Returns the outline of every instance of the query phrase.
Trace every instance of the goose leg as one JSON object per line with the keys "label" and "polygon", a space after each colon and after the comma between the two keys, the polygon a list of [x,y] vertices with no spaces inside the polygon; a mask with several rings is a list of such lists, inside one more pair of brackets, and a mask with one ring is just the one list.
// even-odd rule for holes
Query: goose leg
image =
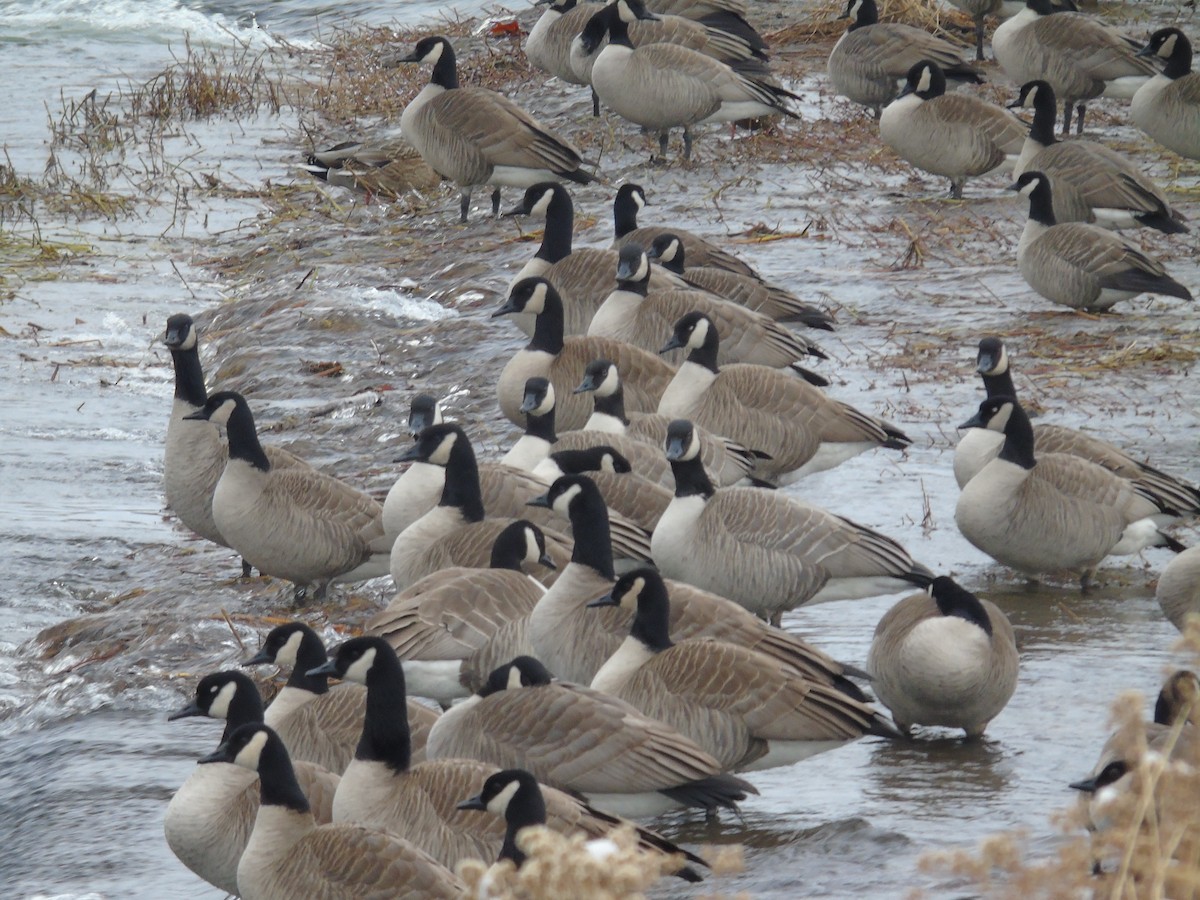
{"label": "goose leg", "polygon": [[985,25],[982,16],[976,20],[976,48],[977,52],[976,57],[976,62],[984,62],[984,54]]}
{"label": "goose leg", "polygon": [[242,572],[242,578],[249,579],[252,575],[252,567],[244,557],[241,562]]}
{"label": "goose leg", "polygon": [[1070,101],[1064,101],[1064,110],[1062,132],[1063,135],[1069,135],[1070,131],[1070,126],[1072,115],[1072,105]]}
{"label": "goose leg", "polygon": [[1076,111],[1077,115],[1076,128],[1076,135],[1082,135],[1084,126],[1084,118],[1086,109],[1086,105],[1082,103],[1077,105]]}
{"label": "goose leg", "polygon": [[598,96],[593,87],[591,91],[592,103],[593,117],[599,117],[600,103]]}
{"label": "goose leg", "polygon": [[665,158],[667,151],[669,134],[668,130],[659,131],[659,148],[661,157]]}
{"label": "goose leg", "polygon": [[492,209],[493,217],[500,217],[500,187],[495,187],[491,195]]}
{"label": "goose leg", "polygon": [[460,222],[466,223],[468,219],[468,213],[469,209],[471,192],[470,188],[464,188],[461,193],[460,206]]}
{"label": "goose leg", "polygon": [[298,584],[294,586],[293,597],[293,604],[298,607],[306,604],[308,597],[308,590],[307,585]]}
{"label": "goose leg", "polygon": [[963,190],[965,182],[965,178],[952,179],[950,198],[959,200],[963,199]]}
{"label": "goose leg", "polygon": [[683,155],[685,160],[690,159],[692,148],[692,137],[689,128],[685,126],[683,131],[684,145],[684,151]]}

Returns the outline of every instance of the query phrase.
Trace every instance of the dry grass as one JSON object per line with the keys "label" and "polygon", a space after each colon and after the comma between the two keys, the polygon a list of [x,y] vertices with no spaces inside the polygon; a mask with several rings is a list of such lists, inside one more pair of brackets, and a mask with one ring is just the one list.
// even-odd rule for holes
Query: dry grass
{"label": "dry grass", "polygon": [[[953,7],[933,0],[878,0],[880,22],[897,22],[921,28],[951,39],[965,39],[964,35],[973,35],[974,26],[970,17]],[[810,7],[808,18],[763,36],[771,46],[783,46],[839,37],[847,28],[847,21],[839,18],[845,12],[847,4],[842,0],[823,0],[820,4]]]}

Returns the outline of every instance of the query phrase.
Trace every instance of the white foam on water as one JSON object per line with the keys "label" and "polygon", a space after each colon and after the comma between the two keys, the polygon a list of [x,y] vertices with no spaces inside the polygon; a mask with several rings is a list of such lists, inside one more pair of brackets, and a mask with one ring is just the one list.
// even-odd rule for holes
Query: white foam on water
{"label": "white foam on water", "polygon": [[346,285],[330,291],[328,298],[337,307],[358,307],[386,313],[400,319],[415,321],[434,321],[453,317],[458,314],[454,309],[445,307],[433,299],[422,297],[389,287],[366,287],[359,285]]}

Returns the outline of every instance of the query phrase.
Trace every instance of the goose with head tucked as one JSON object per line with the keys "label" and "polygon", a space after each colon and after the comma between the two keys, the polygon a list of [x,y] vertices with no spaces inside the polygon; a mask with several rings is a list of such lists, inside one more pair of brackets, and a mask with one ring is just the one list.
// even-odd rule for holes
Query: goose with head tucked
{"label": "goose with head tucked", "polygon": [[1017,261],[1021,274],[1034,291],[1054,303],[1078,310],[1107,310],[1117,303],[1147,292],[1191,300],[1193,296],[1187,288],[1169,276],[1161,263],[1145,254],[1137,245],[1104,228],[1079,222],[1057,224],[1054,214],[1051,182],[1043,173],[1027,169],[1011,187],[1029,200],[1029,214],[1017,247]]}
{"label": "goose with head tucked", "polygon": [[1077,133],[1082,134],[1086,101],[1102,95],[1128,99],[1156,72],[1150,63],[1137,57],[1137,43],[1095,17],[1072,11],[1056,11],[1050,0],[1027,0],[1025,8],[999,25],[992,37],[993,54],[1005,73],[1019,85],[1040,79],[1049,83],[1062,103],[1064,112],[1062,134],[1069,133],[1073,106],[1078,106]]}
{"label": "goose with head tucked", "polygon": [[1131,113],[1134,124],[1157,142],[1184,157],[1200,160],[1200,73],[1193,70],[1192,46],[1187,37],[1178,28],[1165,28],[1154,32],[1146,46],[1138,55],[1142,57],[1153,57],[1166,61],[1163,71],[1155,75],[1134,94],[1131,104]]}
{"label": "goose with head tucked", "polygon": [[[826,354],[816,345],[766,316],[717,298],[705,291],[691,290],[651,291],[649,286],[651,266],[643,247],[635,242],[626,242],[620,248],[614,289],[597,310],[588,328],[588,334],[624,342],[651,352],[658,351],[680,317],[691,311],[700,311],[712,321],[721,338],[719,362],[723,364],[746,363],[776,368],[790,368],[803,377],[810,375],[797,361],[809,356],[826,360]],[[827,384],[826,380],[817,376],[817,384]]]}
{"label": "goose with head tucked", "polygon": [[851,24],[835,45],[828,59],[827,71],[836,93],[871,109],[876,119],[880,118],[881,111],[897,97],[908,74],[917,63],[927,60],[937,64],[946,78],[962,83],[982,83],[984,79],[980,71],[963,58],[966,47],[938,37],[922,29],[899,23],[880,23],[876,0],[848,0],[846,11],[840,18],[851,19]]}
{"label": "goose with head tucked", "polygon": [[[391,572],[398,591],[402,591],[430,573],[454,566],[481,568],[488,565],[496,538],[514,519],[497,517],[486,518],[480,484],[479,470],[469,438],[460,426],[451,422],[427,427],[418,440],[401,459],[431,463],[445,469],[445,480],[439,504],[410,525],[396,538],[391,551]],[[555,566],[564,566],[568,558],[567,548],[561,543],[547,538],[546,552]],[[551,580],[552,571],[540,579],[544,582]]]}
{"label": "goose with head tucked", "polygon": [[293,582],[298,600],[305,598],[308,586],[316,586],[315,598],[320,599],[331,581],[353,581],[387,574],[383,562],[387,553],[381,506],[368,495],[332,477],[306,467],[276,468],[259,442],[252,413],[246,400],[237,392],[225,391],[209,397],[204,408],[184,418],[190,420],[205,420],[226,427],[229,441],[229,457],[212,498],[213,519],[222,535],[247,562],[266,574]]}
{"label": "goose with head tucked", "polygon": [[[590,683],[605,662],[616,652],[630,632],[633,611],[612,607],[596,611],[588,609],[587,603],[611,591],[615,576],[603,500],[590,477],[570,474],[557,479],[544,497],[537,500],[570,520],[582,536],[573,549],[572,560],[560,579],[538,602],[531,617],[530,635],[534,650],[564,678],[577,683]],[[666,581],[663,588],[670,592],[669,633],[673,641],[706,637],[750,649],[815,681],[833,687],[861,701],[862,693],[846,676],[860,674],[795,636],[770,626],[734,602],[682,582]]]}
{"label": "goose with head tucked", "polygon": [[368,198],[381,197],[389,199],[397,199],[411,192],[422,192],[435,190],[443,179],[421,157],[408,141],[400,138],[371,143],[359,141],[345,141],[327,149],[312,152],[306,156],[305,171],[320,181],[363,194]]}
{"label": "goose with head tucked", "polygon": [[[291,669],[288,679],[267,708],[264,721],[273,728],[284,742],[293,760],[306,760],[336,773],[343,772],[353,756],[365,709],[365,691],[353,684],[328,685],[328,678],[309,673],[327,660],[326,648],[319,635],[308,625],[297,621],[274,627],[267,635],[259,652],[241,664],[245,666],[270,664]],[[424,758],[425,739],[437,713],[421,703],[409,700],[406,710],[416,758]]]}
{"label": "goose with head tucked", "polygon": [[856,455],[876,447],[903,449],[912,441],[892,425],[833,399],[803,380],[771,368],[746,364],[723,366],[718,365],[720,337],[712,321],[702,314],[694,311],[679,319],[663,351],[684,347],[689,354],[662,395],[657,412],[671,418],[686,418],[712,433],[724,435],[761,456],[755,466],[754,476],[789,483],[811,473],[831,468]]}
{"label": "goose with head tucked", "polygon": [[1027,170],[1041,171],[1051,179],[1055,222],[1063,223],[1077,221],[1097,224],[1110,228],[1150,227],[1165,233],[1184,233],[1189,230],[1181,213],[1171,207],[1163,192],[1126,157],[1098,142],[1081,139],[1060,141],[1054,135],[1057,107],[1053,89],[1045,80],[1023,84],[1017,99],[1009,108],[1033,107],[1033,121],[1014,171],[1018,177]]}
{"label": "goose with head tucked", "polygon": [[[1154,498],[1164,507],[1175,512],[1154,517],[1160,524],[1166,524],[1181,515],[1192,516],[1200,515],[1200,489],[1142,462],[1110,443],[1087,433],[1052,423],[1039,423],[1032,428],[1038,453],[1064,453],[1091,461],[1136,485],[1138,490]],[[955,449],[954,473],[960,489],[998,454],[1004,442],[1004,433],[984,428],[971,428],[965,432]],[[989,336],[980,340],[977,358],[977,371],[981,374],[987,397],[1005,396],[1017,397],[1007,348],[999,337]]]}
{"label": "goose with head tucked", "polygon": [[660,521],[652,539],[652,554],[662,573],[729,598],[777,625],[783,613],[806,603],[869,597],[931,583],[932,573],[914,560],[897,542],[876,531],[782,493],[751,488],[714,488],[699,458],[699,442],[690,421],[680,419],[671,424],[664,447],[675,477],[675,497]]}
{"label": "goose with head tucked", "polygon": [[461,190],[460,219],[466,222],[472,188],[491,184],[493,214],[499,214],[500,186],[525,187],[551,179],[564,179],[583,184],[595,181],[595,176],[585,170],[578,150],[564,138],[551,131],[501,94],[486,88],[459,86],[455,54],[447,38],[438,35],[421,39],[403,62],[427,63],[433,65],[431,80],[404,109],[400,124],[403,135],[435,171],[458,184]]}
{"label": "goose with head tucked", "polygon": [[395,596],[386,608],[367,620],[365,634],[384,638],[400,658],[409,687],[415,695],[433,698],[445,706],[476,691],[494,668],[517,655],[532,653],[527,633],[529,615],[546,589],[521,567],[552,566],[541,529],[527,520],[517,520],[502,530],[495,540],[489,568],[454,567],[432,572]]}
{"label": "goose with head tucked", "polygon": [[[167,843],[181,863],[201,878],[229,894],[238,895],[237,867],[253,828],[259,805],[259,790],[255,774],[233,765],[198,766],[170,799],[162,822]],[[259,691],[251,679],[239,671],[223,671],[204,676],[196,686],[193,700],[169,716],[170,721],[190,717],[207,717],[226,721],[222,742],[242,725],[263,722],[264,711]],[[294,773],[318,823],[331,822],[333,797],[340,777],[310,762],[296,761]]]}
{"label": "goose with head tucked", "polygon": [[647,717],[619,699],[583,686],[553,681],[549,671],[536,658],[520,657],[493,672],[482,690],[445,713],[431,736],[430,751],[433,759],[459,757],[479,759],[503,768],[526,768],[543,784],[585,796],[591,805],[617,815],[641,818],[680,808],[700,808],[711,814],[720,808],[732,809],[756,788],[742,779],[723,773],[716,759],[670,726]]}
{"label": "goose with head tucked", "polygon": [[564,475],[586,474],[601,492],[609,511],[610,519],[617,510],[624,516],[636,522],[651,533],[671,500],[671,492],[661,484],[650,481],[634,473],[627,459],[609,445],[599,445],[588,449],[556,451],[550,454],[538,467],[540,473],[547,481],[548,486]]}
{"label": "goose with head tucked", "polygon": [[266,724],[246,724],[235,730],[214,753],[198,761],[203,764],[232,763],[258,774],[260,803],[253,830],[237,868],[237,893],[244,900],[294,900],[297,896],[319,900],[430,900],[461,897],[465,888],[450,871],[409,842],[383,831],[345,823],[317,825],[281,738]]}
{"label": "goose with head tucked", "polygon": [[938,576],[926,591],[907,596],[885,613],[875,629],[867,663],[876,697],[890,710],[898,728],[907,734],[913,725],[930,725],[964,729],[968,738],[981,737],[990,721],[1005,707],[1017,687],[1018,653],[1013,631],[1005,614],[991,602],[977,598],[946,576]]}
{"label": "goose with head tucked", "polygon": [[1013,397],[999,396],[983,400],[976,415],[961,427],[987,427],[1004,433],[1004,444],[999,454],[963,487],[956,506],[955,521],[966,540],[997,561],[1030,577],[1064,571],[1078,573],[1085,588],[1098,565],[1109,555],[1134,554],[1148,547],[1165,546],[1179,553],[1185,547],[1158,529],[1154,517],[1164,512],[1163,507],[1126,480],[1085,459],[1058,453],[1035,455],[1034,435],[1027,415]]}
{"label": "goose with head tucked", "polygon": [[720,298],[746,307],[778,321],[799,322],[809,327],[829,331],[833,330],[834,318],[827,312],[801,300],[790,292],[751,276],[708,265],[694,265],[686,252],[683,238],[675,232],[665,230],[654,238],[647,252],[650,259],[658,263],[669,272],[685,280],[690,287],[708,292]]}
{"label": "goose with head tucked", "polygon": [[879,123],[880,137],[897,154],[919,169],[951,179],[951,197],[961,200],[966,179],[1001,170],[1009,171],[1015,165],[1024,144],[1026,130],[1022,122],[1006,110],[972,95],[946,92],[946,79],[943,70],[934,61],[922,60],[909,69],[905,89],[882,112]]}
{"label": "goose with head tucked", "polygon": [[493,317],[528,311],[536,316],[535,329],[529,344],[510,359],[499,376],[497,390],[501,412],[515,424],[523,424],[521,408],[528,379],[541,376],[548,379],[554,387],[557,405],[557,426],[564,431],[581,428],[591,413],[589,399],[572,393],[588,362],[597,358],[609,358],[619,365],[625,379],[627,403],[635,411],[654,411],[675,370],[655,355],[632,345],[600,337],[565,337],[563,329],[563,307],[561,298],[554,286],[543,277],[525,278],[515,286],[504,305],[493,313]]}
{"label": "goose with head tucked", "polygon": [[[685,159],[691,158],[692,126],[700,123],[727,122],[781,115],[799,118],[787,105],[798,96],[760,75],[738,72],[728,65],[689,48],[673,44],[657,43],[634,47],[630,37],[630,24],[640,17],[654,19],[654,15],[623,0],[617,0],[599,14],[609,41],[598,53],[592,68],[592,87],[603,104],[627,120],[659,135],[659,152],[665,156],[669,129],[679,127],[683,129]],[[599,28],[585,30],[581,47],[585,53],[592,53],[604,37]]]}
{"label": "goose with head tucked", "polygon": [[673,642],[670,635],[670,599],[664,582],[652,569],[639,569],[621,576],[609,594],[588,604],[592,608],[616,606],[633,614],[628,636],[594,676],[590,687],[622,699],[649,716],[673,726],[709,752],[729,771],[750,771],[788,765],[869,734],[897,736],[896,730],[868,705],[828,685],[809,680],[788,666],[739,645],[708,638]]}
{"label": "goose with head tucked", "polygon": [[[208,399],[199,353],[199,331],[191,315],[174,314],[167,321],[163,342],[171,353],[175,379],[174,398],[166,436],[163,466],[163,485],[167,505],[187,528],[206,539],[224,546],[230,546],[219,530],[213,517],[212,504],[213,495],[228,460],[228,449],[215,424],[188,418],[204,409]],[[263,449],[272,467],[280,470],[292,467],[311,468],[307,463],[290,453],[277,447],[268,446]],[[251,565],[243,559],[243,576],[250,576]]]}

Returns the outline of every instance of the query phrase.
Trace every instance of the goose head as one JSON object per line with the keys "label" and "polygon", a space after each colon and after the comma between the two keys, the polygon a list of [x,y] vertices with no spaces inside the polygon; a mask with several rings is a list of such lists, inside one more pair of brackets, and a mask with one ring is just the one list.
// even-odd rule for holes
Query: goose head
{"label": "goose head", "polygon": [[990,336],[981,339],[978,347],[977,360],[977,371],[980,375],[989,376],[1001,375],[1008,371],[1009,365],[1006,349],[1002,340],[998,337]]}
{"label": "goose head", "polygon": [[686,268],[685,253],[682,241],[676,234],[667,232],[657,235],[646,254],[650,259],[659,261],[665,268],[678,274],[682,274]]}
{"label": "goose head", "polygon": [[644,294],[648,286],[650,275],[650,263],[646,253],[641,245],[632,241],[623,245],[619,251],[616,277],[618,288],[628,290],[633,290]]}
{"label": "goose head", "polygon": [[386,669],[392,673],[399,668],[393,648],[381,637],[363,636],[350,639],[338,645],[332,652],[330,658],[325,664],[309,671],[309,675],[322,675],[369,686],[373,675]]}
{"label": "goose head", "polygon": [[562,302],[559,294],[549,281],[540,277],[530,277],[521,280],[514,285],[504,304],[492,313],[491,318],[509,314],[525,312],[538,315],[546,311],[551,306],[561,309]]}
{"label": "goose head", "polygon": [[453,457],[462,453],[464,448],[470,452],[470,444],[465,432],[461,427],[453,423],[444,423],[430,426],[422,431],[417,440],[398,461],[409,461],[427,463],[443,467],[449,465]]}
{"label": "goose head", "polygon": [[688,461],[695,460],[699,456],[701,447],[699,437],[695,430],[693,423],[685,419],[678,419],[671,422],[668,426],[664,449],[666,457],[669,461]]}
{"label": "goose head", "polygon": [[522,200],[515,206],[503,214],[504,217],[527,215],[546,217],[551,209],[552,205],[562,206],[564,203],[569,207],[573,205],[569,194],[563,186],[555,182],[541,182],[527,188]]}
{"label": "goose head", "polygon": [[319,655],[323,658],[325,654],[323,643],[318,635],[307,625],[298,621],[277,626],[270,631],[265,639],[262,647],[256,655],[241,664],[247,666],[273,663],[284,668],[293,668],[298,664],[302,648],[312,651],[319,647]]}
{"label": "goose head", "polygon": [[222,426],[227,426],[230,420],[239,410],[249,414],[249,407],[242,395],[233,391],[221,391],[210,396],[203,408],[183,417],[187,420],[206,420]]}
{"label": "goose head", "polygon": [[701,312],[693,311],[680,318],[675,324],[672,335],[659,353],[665,353],[675,349],[684,348],[689,351],[689,356],[700,351],[711,350],[714,360],[718,348],[719,336],[713,321]]}
{"label": "goose head", "polygon": [[411,437],[416,438],[427,427],[438,424],[442,424],[444,420],[440,405],[432,395],[423,393],[416,396],[411,400],[408,421],[408,427]]}
{"label": "goose head", "polygon": [[192,701],[169,715],[168,721],[191,717],[206,717],[225,720],[229,718],[232,710],[240,703],[250,699],[256,701],[260,712],[257,718],[261,719],[261,700],[258,690],[250,678],[240,671],[226,670],[204,676],[197,684]]}
{"label": "goose head", "polygon": [[[456,809],[487,811],[501,818],[510,819],[510,810],[522,809],[522,818],[526,823],[545,820],[545,809],[540,787],[533,775],[523,769],[508,769],[494,773],[486,779],[481,790],[478,794],[459,803]],[[535,814],[540,806],[540,818]]]}
{"label": "goose head", "polygon": [[922,60],[911,67],[907,73],[906,84],[900,93],[899,97],[914,94],[923,100],[929,100],[944,94],[946,89],[946,79],[943,71],[937,63],[930,60]]}
{"label": "goose head", "polygon": [[520,656],[492,671],[478,692],[479,696],[484,697],[506,690],[512,690],[549,685],[553,680],[553,676],[539,660],[530,656]]}
{"label": "goose head", "polygon": [[265,758],[282,751],[286,755],[283,743],[274,730],[262,723],[249,723],[238,728],[211,754],[200,759],[197,763],[204,764],[221,762],[235,764],[252,771],[258,771]]}
{"label": "goose head", "polygon": [[612,447],[604,444],[585,449],[557,451],[550,455],[563,474],[580,474],[593,471],[601,471],[619,474],[628,474],[633,470],[629,460]]}
{"label": "goose head", "polygon": [[593,392],[602,397],[609,397],[615,394],[621,387],[619,371],[615,363],[605,359],[599,359],[591,362],[586,366],[583,379],[579,385],[574,389],[573,393]]}
{"label": "goose head", "polygon": [[537,376],[528,379],[525,384],[523,398],[519,410],[520,412],[529,416],[544,417],[554,410],[556,401],[553,385],[549,380],[543,377]]}
{"label": "goose head", "polygon": [[981,428],[1005,434],[1009,423],[1018,404],[1014,398],[1006,396],[988,397],[982,401],[975,416],[958,426],[959,430],[970,428]]}
{"label": "goose head", "polygon": [[1016,182],[1009,186],[1009,190],[1015,191],[1029,200],[1029,218],[1048,226],[1055,224],[1055,219],[1053,213],[1052,190],[1049,177],[1040,171],[1028,170],[1020,175]]}
{"label": "goose head", "polygon": [[193,320],[188,314],[175,314],[168,318],[165,331],[162,339],[164,346],[173,351],[186,351],[195,349],[198,341],[198,333]]}
{"label": "goose head", "polygon": [[552,570],[557,568],[547,553],[544,532],[533,523],[522,519],[512,523],[500,532],[493,544],[490,564],[491,568],[502,568],[520,571],[522,564],[540,564]]}

